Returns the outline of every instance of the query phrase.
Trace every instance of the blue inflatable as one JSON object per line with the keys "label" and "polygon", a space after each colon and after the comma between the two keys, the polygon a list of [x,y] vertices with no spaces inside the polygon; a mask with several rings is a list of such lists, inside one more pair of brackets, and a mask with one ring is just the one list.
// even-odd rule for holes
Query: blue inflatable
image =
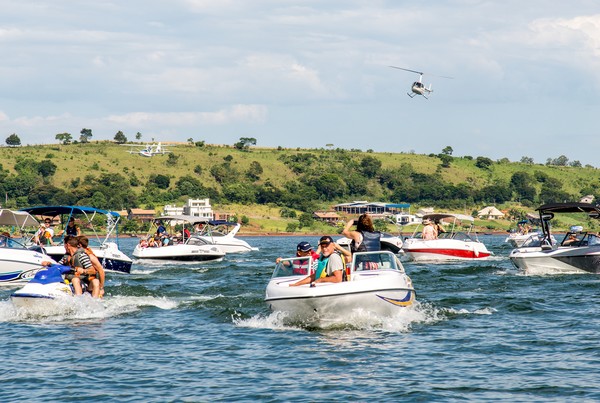
{"label": "blue inflatable", "polygon": [[70,271],[72,267],[56,264],[52,264],[46,269],[41,270],[36,273],[33,278],[30,282],[33,283],[47,284],[59,282],[64,282],[62,275]]}

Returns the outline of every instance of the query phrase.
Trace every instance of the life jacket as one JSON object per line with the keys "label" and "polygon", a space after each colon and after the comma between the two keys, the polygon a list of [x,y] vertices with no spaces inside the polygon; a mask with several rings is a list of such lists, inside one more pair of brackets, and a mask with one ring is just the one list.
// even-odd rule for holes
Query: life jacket
{"label": "life jacket", "polygon": [[319,257],[315,274],[315,279],[317,279],[322,278],[327,276],[327,272],[326,270],[330,255],[326,257],[322,256],[320,257]]}
{"label": "life jacket", "polygon": [[357,248],[353,239],[350,245],[352,253],[358,252],[377,251],[381,250],[380,242],[381,234],[379,231],[369,232],[371,231],[359,231],[362,235],[362,241]]}

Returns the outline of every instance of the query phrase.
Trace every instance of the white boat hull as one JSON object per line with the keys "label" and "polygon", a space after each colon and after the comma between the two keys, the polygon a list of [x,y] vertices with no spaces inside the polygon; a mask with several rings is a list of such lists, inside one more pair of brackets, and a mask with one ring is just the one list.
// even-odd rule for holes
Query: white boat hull
{"label": "white boat hull", "polygon": [[217,245],[200,245],[179,244],[160,247],[142,247],[138,244],[133,251],[133,256],[138,259],[170,260],[175,261],[220,261],[224,258],[225,254]]}
{"label": "white boat hull", "polygon": [[575,247],[560,247],[544,250],[540,247],[524,248],[519,248],[515,249],[510,253],[509,257],[512,263],[518,268],[531,275],[546,274],[558,274],[589,273],[600,274],[600,245]]}
{"label": "white boat hull", "polygon": [[417,262],[436,262],[459,261],[486,260],[491,254],[483,243],[476,241],[466,241],[451,239],[446,239],[426,240],[414,238],[405,240],[403,249],[408,259]]}
{"label": "white boat hull", "polygon": [[[117,244],[113,242],[106,242],[99,246],[90,246],[90,247],[103,266],[106,271],[111,272],[130,273],[132,264],[133,263],[132,259],[119,250]],[[54,260],[59,261],[65,254],[65,249],[63,245],[57,245],[55,246],[43,246],[47,254],[51,256]]]}
{"label": "white boat hull", "polygon": [[17,283],[23,283],[29,281],[42,267],[42,261],[48,261],[55,263],[48,255],[35,251],[26,249],[0,248],[0,285],[9,285]]}
{"label": "white boat hull", "polygon": [[251,246],[246,242],[240,239],[234,237],[224,236],[217,236],[213,237],[207,236],[196,236],[206,242],[206,243],[215,245],[219,247],[223,252],[228,253],[239,253],[252,251],[258,249]]}

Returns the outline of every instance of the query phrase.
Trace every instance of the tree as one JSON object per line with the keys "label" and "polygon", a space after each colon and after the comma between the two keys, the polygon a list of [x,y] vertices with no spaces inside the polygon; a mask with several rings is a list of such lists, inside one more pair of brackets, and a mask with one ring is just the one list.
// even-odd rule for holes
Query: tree
{"label": "tree", "polygon": [[245,137],[241,137],[238,142],[233,145],[237,149],[244,150],[248,150],[250,145],[256,145],[256,139],[254,138]]}
{"label": "tree", "polygon": [[442,150],[442,154],[448,155],[452,155],[453,151],[453,148],[451,146],[447,146]]}
{"label": "tree", "polygon": [[126,137],[122,131],[119,131],[115,134],[114,139],[118,144],[123,144],[127,142],[127,138]]}
{"label": "tree", "polygon": [[151,174],[148,180],[148,183],[152,183],[156,185],[159,189],[167,189],[170,185],[170,179],[168,176],[161,174]]}
{"label": "tree", "polygon": [[194,141],[193,138],[188,138],[187,141],[190,145],[194,145]]}
{"label": "tree", "polygon": [[382,162],[378,159],[372,156],[365,156],[360,163],[362,174],[368,178],[373,178],[381,171]]}
{"label": "tree", "polygon": [[445,154],[440,154],[438,157],[440,158],[441,162],[440,166],[443,168],[449,168],[453,160],[453,158],[451,155]]}
{"label": "tree", "polygon": [[138,141],[142,138],[142,134],[139,132],[137,132],[135,137],[137,141],[138,139]]}
{"label": "tree", "polygon": [[263,173],[263,169],[259,162],[255,161],[252,161],[246,173],[246,175],[250,180],[255,181],[259,179],[261,174]]}
{"label": "tree", "polygon": [[484,157],[477,157],[476,159],[475,166],[481,169],[489,169],[493,162],[490,158]]}
{"label": "tree", "polygon": [[521,163],[526,164],[533,165],[534,163],[534,159],[530,157],[523,156],[520,161]]}
{"label": "tree", "polygon": [[57,167],[54,163],[49,160],[44,160],[38,163],[37,171],[44,177],[49,177],[54,175],[56,171]]}
{"label": "tree", "polygon": [[62,133],[56,134],[55,139],[56,139],[62,142],[63,146],[64,145],[70,144],[70,143],[72,139],[72,135],[70,133],[64,132],[66,133]]}
{"label": "tree", "polygon": [[7,137],[6,140],[6,144],[9,146],[19,146],[21,145],[21,141],[18,135],[14,133]]}
{"label": "tree", "polygon": [[80,137],[80,142],[83,143],[88,143],[90,138],[92,137],[92,131],[91,129],[83,128],[80,132],[81,136]]}

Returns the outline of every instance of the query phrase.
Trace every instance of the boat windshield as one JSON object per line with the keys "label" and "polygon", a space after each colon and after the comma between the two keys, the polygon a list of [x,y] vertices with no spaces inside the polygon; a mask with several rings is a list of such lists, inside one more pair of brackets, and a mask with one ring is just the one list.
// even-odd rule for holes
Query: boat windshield
{"label": "boat windshield", "polygon": [[403,269],[397,258],[393,253],[386,251],[375,251],[373,252],[358,252],[353,255],[352,268],[352,272],[358,272],[370,270],[394,270],[403,271]]}
{"label": "boat windshield", "polygon": [[308,268],[311,268],[310,273],[314,273],[316,261],[313,261],[312,257],[307,256],[305,257],[297,257],[282,259],[276,265],[275,269],[273,273],[272,278],[276,278],[294,276],[307,276],[309,272]]}
{"label": "boat windshield", "polygon": [[470,236],[463,232],[456,232],[452,238],[453,239],[463,241],[471,241],[473,240]]}
{"label": "boat windshield", "polygon": [[27,249],[24,245],[12,238],[4,235],[0,235],[0,248],[21,249]]}

